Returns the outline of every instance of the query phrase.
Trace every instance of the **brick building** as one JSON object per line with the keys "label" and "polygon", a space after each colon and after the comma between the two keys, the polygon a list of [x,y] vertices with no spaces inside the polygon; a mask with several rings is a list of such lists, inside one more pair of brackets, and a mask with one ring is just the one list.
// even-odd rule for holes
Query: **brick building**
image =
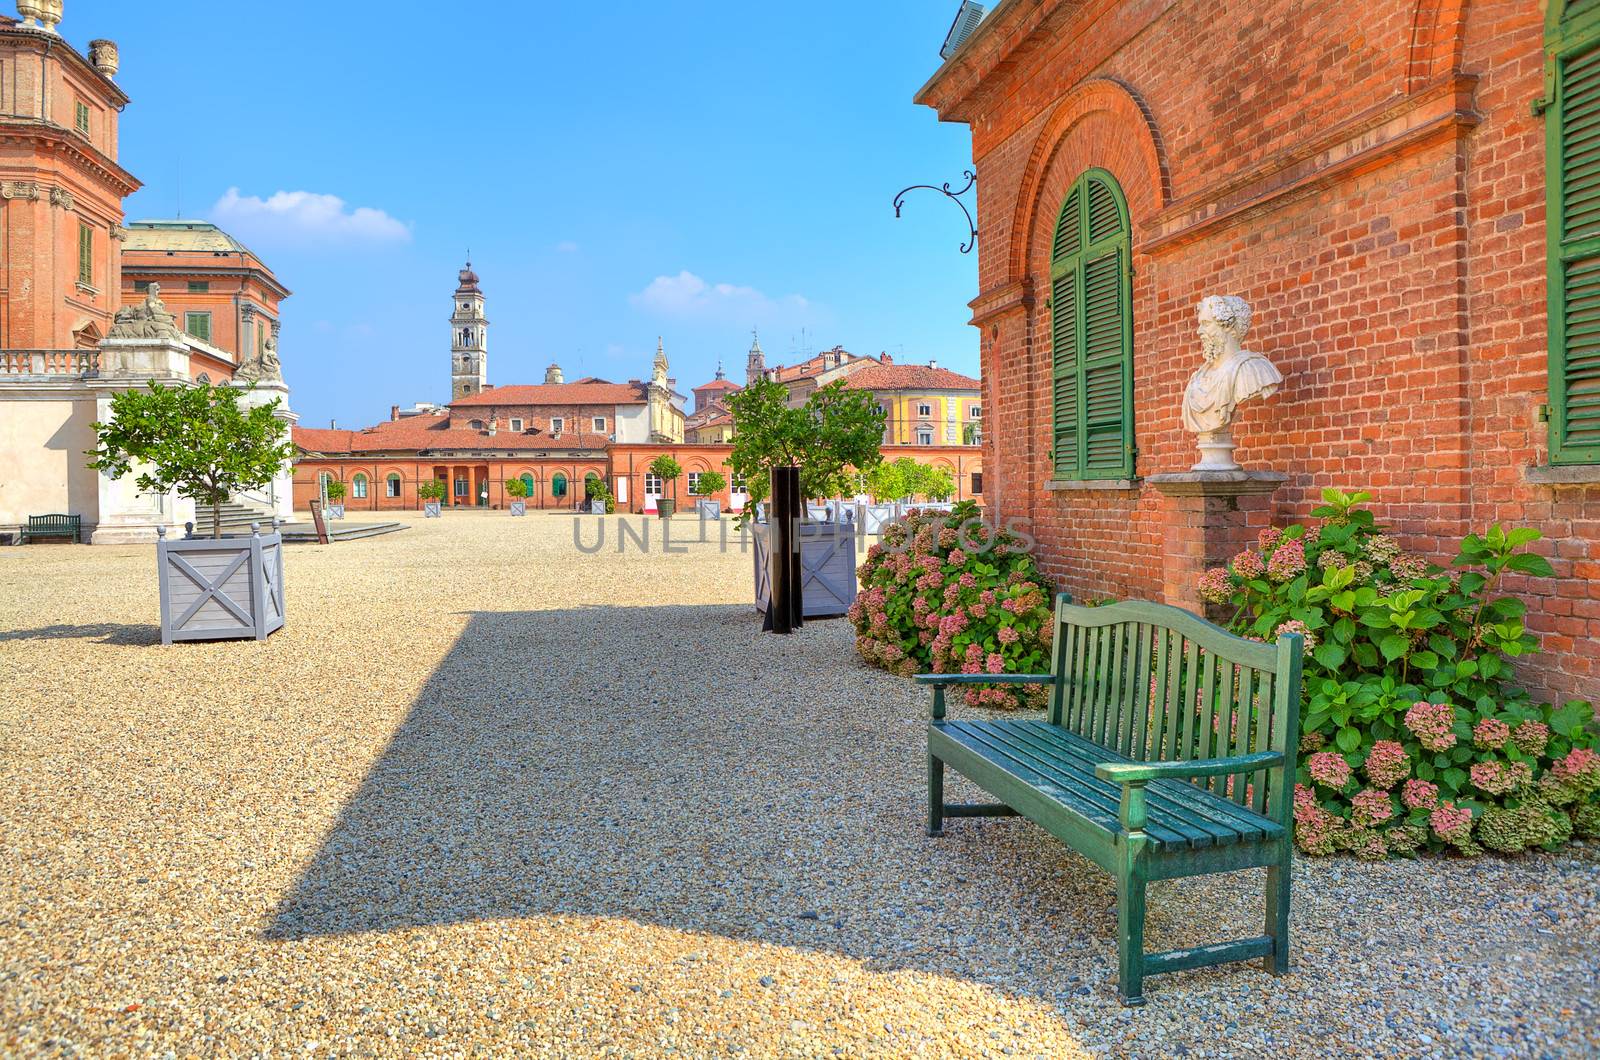
{"label": "brick building", "polygon": [[[980,330],[988,501],[1000,517],[1030,519],[1046,568],[1076,595],[1156,598],[1193,605],[1192,574],[1232,553],[1260,524],[1306,517],[1323,486],[1371,489],[1379,515],[1412,547],[1447,562],[1460,535],[1495,522],[1537,526],[1558,578],[1507,587],[1532,599],[1528,621],[1547,653],[1525,676],[1539,693],[1600,695],[1600,361],[1592,343],[1596,148],[1587,117],[1600,86],[1600,9],[1586,0],[1091,0],[1004,0],[915,96],[944,120],[969,124],[979,181],[980,279],[971,322]],[[1194,307],[1204,294],[1239,294],[1255,309],[1247,345],[1270,356],[1287,378],[1276,397],[1244,407],[1234,430],[1241,464],[1288,475],[1276,493],[1226,499],[1166,496],[1148,478],[1189,468],[1196,456],[1179,418],[1182,387],[1199,362]]]}
{"label": "brick building", "polygon": [[279,303],[291,293],[250,249],[212,223],[187,220],[150,220],[130,222],[121,252],[122,304],[130,305],[143,301],[152,283],[159,284],[162,299],[183,330],[191,348],[190,366],[193,378],[214,383],[230,380],[237,365],[265,356],[269,340],[275,344],[280,330]]}
{"label": "brick building", "polygon": [[933,364],[923,365],[889,364],[870,364],[846,377],[845,388],[871,391],[885,412],[885,445],[951,446],[975,444],[980,437],[981,406],[979,381]]}

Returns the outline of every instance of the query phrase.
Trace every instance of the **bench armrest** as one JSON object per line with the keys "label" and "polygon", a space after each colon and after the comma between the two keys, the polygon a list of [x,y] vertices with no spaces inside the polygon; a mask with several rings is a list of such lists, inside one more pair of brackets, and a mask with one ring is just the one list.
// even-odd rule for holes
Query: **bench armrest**
{"label": "bench armrest", "polygon": [[1284,764],[1285,758],[1282,752],[1268,751],[1223,758],[1183,761],[1103,763],[1097,765],[1095,771],[1099,778],[1121,784],[1144,783],[1154,779],[1205,777],[1251,772]]}
{"label": "bench armrest", "polygon": [[946,717],[945,688],[949,685],[1033,684],[1048,685],[1056,679],[1050,674],[962,674],[928,673],[914,675],[915,682],[933,686],[933,696],[930,711],[930,719],[938,722]]}
{"label": "bench armrest", "polygon": [[913,679],[919,683],[937,686],[946,685],[989,684],[1051,684],[1055,678],[1050,674],[982,674],[927,673],[914,675]]}
{"label": "bench armrest", "polygon": [[1149,781],[1157,779],[1198,777],[1250,772],[1284,764],[1285,756],[1280,752],[1259,752],[1232,757],[1189,761],[1168,761],[1148,763],[1100,763],[1095,770],[1097,777],[1120,784],[1122,788],[1119,818],[1131,837],[1143,835],[1147,812],[1145,787]]}

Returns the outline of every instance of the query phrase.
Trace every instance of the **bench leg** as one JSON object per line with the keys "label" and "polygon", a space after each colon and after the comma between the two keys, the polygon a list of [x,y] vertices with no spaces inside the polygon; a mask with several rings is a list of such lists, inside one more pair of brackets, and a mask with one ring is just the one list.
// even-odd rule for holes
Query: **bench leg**
{"label": "bench leg", "polygon": [[1124,1006],[1140,1006],[1145,1003],[1142,986],[1144,973],[1144,933],[1146,906],[1146,881],[1142,867],[1127,864],[1117,876],[1118,903],[1119,993]]}
{"label": "bench leg", "polygon": [[942,835],[944,815],[944,779],[945,765],[943,761],[930,754],[928,758],[928,793],[929,797],[928,820],[928,836],[935,837]]}
{"label": "bench leg", "polygon": [[1273,953],[1263,958],[1262,969],[1278,976],[1287,972],[1289,964],[1289,924],[1291,869],[1289,857],[1287,853],[1281,864],[1269,867],[1267,871],[1265,901],[1265,933],[1273,938]]}

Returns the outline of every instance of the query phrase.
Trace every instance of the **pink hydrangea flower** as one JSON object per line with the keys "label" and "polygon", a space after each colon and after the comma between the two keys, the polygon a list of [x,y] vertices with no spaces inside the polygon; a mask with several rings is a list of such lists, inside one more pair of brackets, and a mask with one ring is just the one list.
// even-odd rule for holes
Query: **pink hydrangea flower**
{"label": "pink hydrangea flower", "polygon": [[987,672],[994,674],[1003,673],[1005,664],[1003,657],[998,653],[990,653],[987,658],[986,663]]}
{"label": "pink hydrangea flower", "polygon": [[1012,644],[1017,642],[1020,638],[1020,634],[1014,626],[1003,626],[997,632],[997,637],[1002,644]]}
{"label": "pink hydrangea flower", "polygon": [[1437,704],[1419,700],[1408,710],[1404,718],[1404,724],[1417,738],[1424,748],[1435,752],[1449,750],[1458,740],[1452,730],[1455,719],[1455,708],[1447,703]]}
{"label": "pink hydrangea flower", "polygon": [[1474,786],[1490,795],[1504,795],[1512,789],[1511,778],[1500,762],[1491,760],[1473,764],[1469,770],[1469,776]]}
{"label": "pink hydrangea flower", "polygon": [[1202,599],[1211,603],[1226,603],[1231,596],[1232,588],[1228,571],[1220,566],[1205,572],[1198,581],[1198,592]]}
{"label": "pink hydrangea flower", "polygon": [[1426,809],[1435,807],[1438,803],[1439,790],[1436,784],[1418,779],[1406,780],[1403,786],[1401,798],[1404,805],[1409,809]]}
{"label": "pink hydrangea flower", "polygon": [[1236,555],[1232,561],[1232,567],[1235,573],[1246,579],[1253,579],[1261,576],[1266,570],[1266,564],[1259,553],[1247,549]]}
{"label": "pink hydrangea flower", "polygon": [[1440,837],[1453,844],[1459,845],[1468,841],[1473,821],[1470,809],[1459,807],[1449,802],[1444,802],[1430,813],[1430,825]]}
{"label": "pink hydrangea flower", "polygon": [[1303,648],[1306,653],[1313,651],[1319,642],[1312,630],[1302,621],[1297,619],[1291,619],[1277,626],[1274,631],[1274,638],[1287,633],[1296,633],[1302,636],[1304,643]]}
{"label": "pink hydrangea flower", "polygon": [[1542,754],[1549,740],[1550,730],[1545,723],[1534,720],[1525,720],[1517,725],[1512,733],[1512,738],[1518,748],[1526,754],[1537,756]]}
{"label": "pink hydrangea flower", "polygon": [[1500,749],[1511,737],[1511,730],[1507,724],[1495,718],[1482,718],[1473,727],[1473,745],[1480,749]]}
{"label": "pink hydrangea flower", "polygon": [[1408,775],[1410,760],[1402,745],[1394,741],[1383,740],[1375,742],[1363,766],[1364,772],[1377,789],[1388,790]]}
{"label": "pink hydrangea flower", "polygon": [[1259,531],[1257,539],[1259,548],[1264,552],[1269,549],[1283,537],[1283,532],[1280,528],[1269,526]]}
{"label": "pink hydrangea flower", "polygon": [[1274,582],[1288,582],[1304,571],[1306,566],[1303,544],[1297,539],[1282,541],[1276,548],[1267,564],[1267,575]]}
{"label": "pink hydrangea flower", "polygon": [[1365,789],[1352,797],[1352,818],[1359,824],[1369,827],[1379,824],[1393,816],[1393,807],[1388,794],[1381,790]]}
{"label": "pink hydrangea flower", "polygon": [[1323,751],[1312,754],[1307,761],[1308,772],[1314,781],[1318,784],[1336,791],[1342,790],[1350,781],[1352,772],[1344,757],[1336,752]]}
{"label": "pink hydrangea flower", "polygon": [[966,561],[966,555],[961,549],[957,548],[951,550],[946,557],[946,562],[951,565],[956,566],[962,566]]}

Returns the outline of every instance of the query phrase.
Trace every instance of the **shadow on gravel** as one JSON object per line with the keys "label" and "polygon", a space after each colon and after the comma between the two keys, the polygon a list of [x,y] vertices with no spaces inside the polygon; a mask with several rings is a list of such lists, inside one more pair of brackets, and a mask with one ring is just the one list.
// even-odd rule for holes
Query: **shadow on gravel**
{"label": "shadow on gravel", "polygon": [[155,645],[160,643],[160,631],[158,625],[103,623],[81,624],[83,625],[58,624],[28,629],[0,631],[0,642],[18,640],[74,639],[92,639],[103,644],[130,646]]}
{"label": "shadow on gravel", "polygon": [[[1089,993],[1088,980],[1115,981],[1114,889],[1109,878],[1025,821],[957,822],[939,841],[925,837],[924,692],[897,678],[866,669],[853,654],[849,631],[810,623],[795,637],[763,636],[748,605],[476,613],[417,699],[407,719],[268,924],[268,938],[293,939],[545,914],[626,918],[681,930],[845,954],[879,968],[912,968],[967,977],[1035,996]],[[1246,886],[1240,925],[1259,918],[1259,886]],[[1267,981],[1255,973],[1224,972],[1235,988]],[[1214,919],[1198,925],[1200,942],[1220,930]],[[1193,928],[1197,908],[1188,906],[1176,918]]]}

